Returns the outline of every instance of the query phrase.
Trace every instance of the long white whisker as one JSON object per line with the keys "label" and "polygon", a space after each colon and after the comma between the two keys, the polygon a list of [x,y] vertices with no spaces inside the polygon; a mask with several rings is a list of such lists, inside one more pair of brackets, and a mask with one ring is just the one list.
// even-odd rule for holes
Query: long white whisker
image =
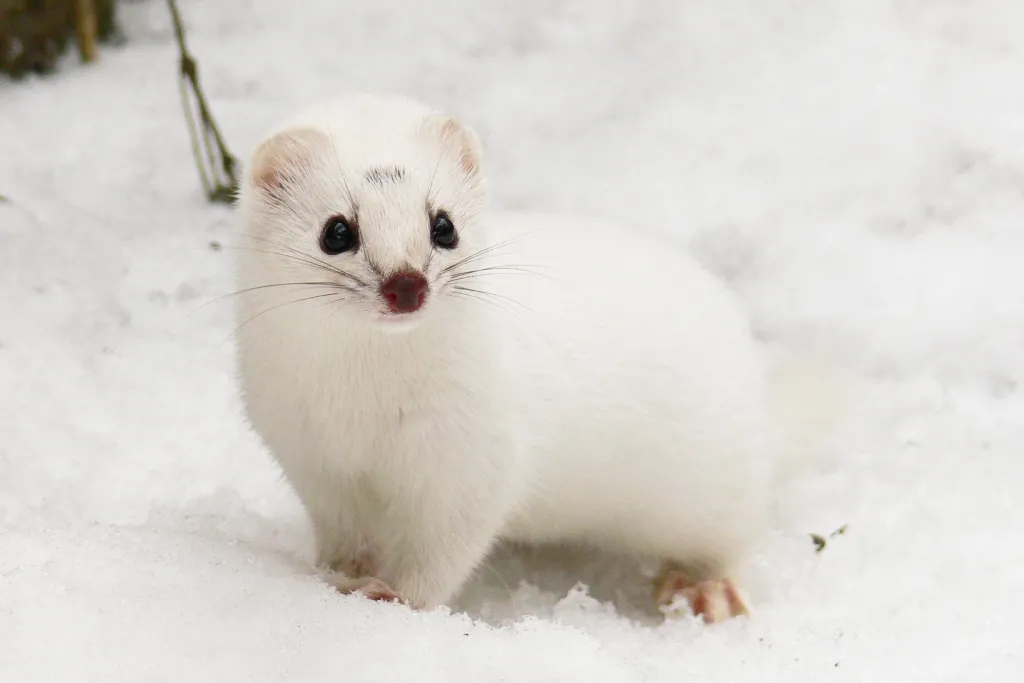
{"label": "long white whisker", "polygon": [[221,343],[223,344],[236,335],[245,327],[250,323],[266,314],[285,306],[296,304],[312,300],[319,299],[326,297],[336,297],[341,296],[336,292],[329,292],[306,297],[295,300],[288,301],[275,305],[270,308],[260,312],[246,320],[240,325],[226,338]]}

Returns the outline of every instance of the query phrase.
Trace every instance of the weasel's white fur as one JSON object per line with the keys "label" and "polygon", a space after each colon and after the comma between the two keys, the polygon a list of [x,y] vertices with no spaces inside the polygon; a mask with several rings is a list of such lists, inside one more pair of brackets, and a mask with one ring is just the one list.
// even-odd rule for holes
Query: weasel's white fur
{"label": "weasel's white fur", "polygon": [[[786,447],[779,409],[765,359],[751,338],[744,316],[726,288],[688,256],[625,227],[563,216],[500,213],[489,209],[477,138],[465,125],[402,98],[358,95],[313,107],[268,136],[253,155],[239,201],[244,244],[240,254],[239,354],[240,380],[249,417],[313,518],[319,563],[332,569],[340,586],[358,587],[376,578],[420,608],[446,603],[498,537],[530,541],[582,541],[681,563],[711,577],[726,576],[767,522],[772,479]],[[423,310],[403,316],[389,314],[378,290],[383,277],[408,268],[424,272],[431,290]],[[361,241],[358,251],[329,257],[317,246],[322,226],[334,214],[357,222]],[[430,212],[443,209],[451,216],[461,240],[452,252],[430,244]]]}

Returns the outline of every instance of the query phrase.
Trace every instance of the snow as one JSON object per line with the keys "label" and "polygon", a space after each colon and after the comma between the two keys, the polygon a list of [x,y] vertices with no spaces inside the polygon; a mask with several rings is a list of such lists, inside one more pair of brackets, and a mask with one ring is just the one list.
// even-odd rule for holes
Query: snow
{"label": "snow", "polygon": [[[1020,523],[1024,482],[1024,66],[1024,5],[1012,0],[807,0],[625,3],[612,0],[379,0],[371,2],[181,1],[210,102],[236,154],[244,154],[266,128],[314,98],[358,88],[401,91],[462,113],[482,134],[497,201],[505,206],[590,212],[669,236],[729,280],[749,307],[759,334],[775,343],[829,354],[858,378],[861,393],[832,456],[780,497],[779,521],[741,577],[757,608],[754,618],[707,627],[688,619],[662,624],[647,606],[644,570],[625,559],[554,550],[501,549],[484,566],[450,612],[421,613],[335,594],[311,574],[311,534],[297,502],[242,419],[233,383],[230,302],[209,303],[231,291],[231,211],[201,197],[179,106],[172,35],[163,2],[124,4],[129,43],[86,69],[70,58],[55,77],[0,88],[0,263],[0,681],[900,681],[1018,681],[1024,674],[1024,541]],[[849,525],[816,554],[807,533],[825,534]]]}

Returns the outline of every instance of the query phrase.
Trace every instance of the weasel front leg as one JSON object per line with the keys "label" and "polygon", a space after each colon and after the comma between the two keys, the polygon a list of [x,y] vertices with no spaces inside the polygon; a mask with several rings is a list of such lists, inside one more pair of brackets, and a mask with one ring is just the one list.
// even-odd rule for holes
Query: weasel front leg
{"label": "weasel front leg", "polygon": [[390,602],[395,601],[407,603],[408,599],[377,576],[380,570],[380,560],[379,553],[365,548],[358,550],[343,551],[335,549],[330,560],[321,559],[318,563],[322,568],[325,580],[342,594],[358,593],[372,600]]}
{"label": "weasel front leg", "polygon": [[416,609],[430,609],[446,603],[460,588],[489,551],[505,520],[505,507],[498,502],[506,492],[494,489],[477,490],[461,496],[455,494],[430,514],[415,518],[402,530],[397,530],[383,556],[385,565],[379,575]]}
{"label": "weasel front leg", "polygon": [[[325,580],[344,593],[360,593],[374,600],[399,600],[419,609],[429,609],[445,603],[459,589],[491,547],[503,526],[516,492],[516,462],[505,446],[492,442],[485,454],[447,455],[417,481],[387,482],[380,480],[364,482],[372,491],[353,489],[334,490],[328,498],[304,497],[316,532],[319,565]],[[448,460],[462,464],[461,470],[447,465]],[[430,453],[418,453],[418,457],[430,460]]]}
{"label": "weasel front leg", "polygon": [[396,530],[388,540],[380,539],[383,546],[372,565],[361,567],[359,562],[343,561],[332,563],[323,573],[325,580],[344,594],[359,593],[372,600],[402,602],[419,609],[429,609],[445,603],[461,586],[488,551],[500,525],[500,521],[468,520],[465,509],[454,509],[446,519],[435,517],[412,521],[402,530]]}
{"label": "weasel front leg", "polygon": [[380,552],[367,541],[370,525],[358,521],[366,522],[365,512],[359,510],[364,501],[348,482],[326,477],[315,481],[299,477],[291,477],[291,483],[302,501],[312,523],[316,546],[316,566],[322,579],[343,594],[359,593],[373,600],[407,602],[406,598],[377,576],[380,569]]}
{"label": "weasel front leg", "polygon": [[415,476],[396,482],[394,488],[387,485],[389,506],[374,528],[373,541],[380,551],[381,567],[376,575],[408,600],[416,609],[430,609],[447,603],[462,586],[493,545],[520,495],[524,477],[522,458],[511,430],[497,427],[499,421],[484,417],[471,424],[462,424],[438,434],[408,434],[409,444],[420,466]]}

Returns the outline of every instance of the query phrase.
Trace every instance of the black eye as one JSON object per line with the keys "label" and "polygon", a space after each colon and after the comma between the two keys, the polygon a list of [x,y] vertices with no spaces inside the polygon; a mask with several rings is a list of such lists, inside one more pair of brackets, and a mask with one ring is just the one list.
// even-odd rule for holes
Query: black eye
{"label": "black eye", "polygon": [[320,240],[320,246],[323,252],[329,255],[335,255],[358,248],[358,235],[356,229],[348,224],[343,217],[332,217],[325,223]]}
{"label": "black eye", "polygon": [[456,247],[458,243],[458,234],[453,223],[445,213],[438,213],[433,220],[431,228],[431,239],[433,244],[439,248],[448,249],[452,249]]}

